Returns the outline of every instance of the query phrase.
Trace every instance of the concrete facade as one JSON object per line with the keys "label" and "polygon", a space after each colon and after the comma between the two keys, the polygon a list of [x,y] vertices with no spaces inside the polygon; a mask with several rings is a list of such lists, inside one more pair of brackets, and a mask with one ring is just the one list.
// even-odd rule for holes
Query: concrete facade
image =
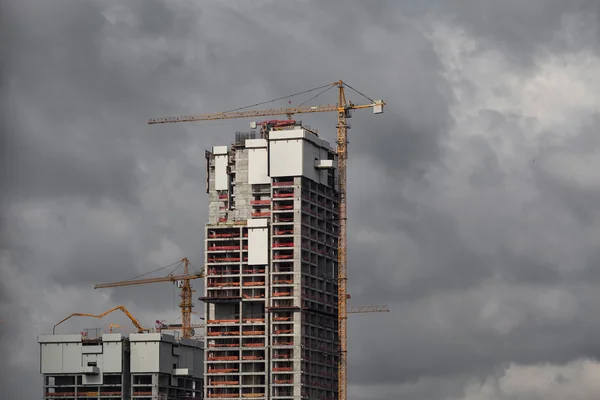
{"label": "concrete facade", "polygon": [[40,345],[40,370],[44,380],[44,390],[43,399],[85,399],[108,400],[123,399],[154,400],[203,399],[203,350],[201,342],[189,339],[176,340],[173,336],[161,333],[141,333],[126,337],[119,334],[104,334],[93,338],[80,334],[44,335],[37,338]]}
{"label": "concrete facade", "polygon": [[[320,399],[333,400],[337,398],[338,331],[337,326],[337,266],[338,210],[336,184],[337,158],[329,143],[298,124],[281,128],[265,128],[259,137],[254,133],[236,135],[236,142],[229,148],[220,145],[207,152],[207,191],[210,197],[209,222],[206,227],[206,271],[204,300],[205,304],[207,350],[205,356],[205,397],[235,399]],[[225,156],[227,167],[221,166]]]}

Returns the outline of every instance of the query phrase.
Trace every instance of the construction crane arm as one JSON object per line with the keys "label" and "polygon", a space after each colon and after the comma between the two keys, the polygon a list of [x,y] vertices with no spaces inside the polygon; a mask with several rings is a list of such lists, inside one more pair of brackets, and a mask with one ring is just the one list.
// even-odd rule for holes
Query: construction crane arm
{"label": "construction crane arm", "polygon": [[200,272],[193,275],[172,275],[164,277],[133,280],[114,282],[110,283],[98,284],[94,285],[94,289],[105,288],[118,287],[135,285],[162,282],[174,282],[180,280],[204,278],[204,272]]}
{"label": "construction crane arm", "polygon": [[241,118],[247,118],[267,116],[286,115],[290,117],[295,114],[340,111],[344,111],[348,109],[356,109],[371,108],[377,105],[384,105],[383,101],[370,104],[356,105],[350,103],[343,107],[339,107],[335,104],[312,106],[303,106],[287,108],[276,108],[272,109],[228,112],[190,116],[171,117],[153,118],[149,120],[148,124],[174,123],[185,122],[205,121],[210,120],[219,120]]}
{"label": "construction crane arm", "polygon": [[347,309],[347,313],[363,313],[384,312],[388,312],[390,311],[388,305],[369,305],[367,306],[348,306]]}
{"label": "construction crane arm", "polygon": [[100,319],[109,314],[117,310],[121,310],[131,321],[136,328],[137,328],[139,333],[149,330],[142,327],[135,317],[133,317],[127,309],[123,306],[118,306],[103,313],[97,315],[85,313],[74,313],[70,315],[54,325],[53,330],[54,335],[56,327],[66,321],[72,317],[77,316],[84,316],[96,318]]}

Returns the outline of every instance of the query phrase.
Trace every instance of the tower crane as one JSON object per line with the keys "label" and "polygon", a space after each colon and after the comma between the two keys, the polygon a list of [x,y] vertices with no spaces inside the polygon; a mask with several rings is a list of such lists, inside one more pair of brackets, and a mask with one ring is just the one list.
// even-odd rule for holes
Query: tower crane
{"label": "tower crane", "polygon": [[115,311],[120,310],[130,319],[134,326],[138,329],[138,333],[149,332],[149,329],[143,328],[137,320],[124,306],[117,306],[103,313],[95,315],[96,314],[80,313],[74,313],[65,318],[54,325],[53,330],[54,335],[56,327],[71,318],[75,316],[84,316],[96,318],[100,319],[109,314]]}
{"label": "tower crane", "polygon": [[192,330],[191,317],[193,305],[192,296],[193,291],[191,287],[191,280],[204,277],[204,270],[193,274],[189,274],[189,260],[184,257],[181,261],[184,266],[184,271],[183,275],[168,275],[164,277],[122,281],[95,285],[93,289],[118,287],[161,282],[176,282],[181,289],[181,301],[179,305],[182,315],[182,337],[189,338],[193,336]]}
{"label": "tower crane", "polygon": [[[386,103],[382,100],[374,100],[359,92],[343,81],[339,81],[310,90],[303,93],[325,88],[317,96],[333,87],[338,87],[338,99],[337,104],[310,106],[301,105],[296,107],[267,109],[263,110],[240,111],[241,109],[218,113],[178,117],[153,118],[149,120],[149,124],[171,123],[246,118],[265,116],[286,115],[290,121],[294,114],[325,112],[337,112],[337,145],[339,185],[338,189],[339,207],[338,273],[338,325],[340,344],[340,359],[338,367],[338,400],[347,400],[347,307],[347,272],[346,257],[347,235],[346,231],[347,211],[347,162],[348,152],[347,147],[348,143],[347,134],[350,127],[347,123],[347,118],[351,117],[351,110],[371,108],[375,114],[383,113],[383,108]],[[369,100],[367,104],[357,105],[346,100],[345,87],[350,89]]]}
{"label": "tower crane", "polygon": [[347,313],[349,314],[362,313],[371,313],[388,312],[390,311],[388,305],[369,305],[365,306],[348,306],[347,309]]}

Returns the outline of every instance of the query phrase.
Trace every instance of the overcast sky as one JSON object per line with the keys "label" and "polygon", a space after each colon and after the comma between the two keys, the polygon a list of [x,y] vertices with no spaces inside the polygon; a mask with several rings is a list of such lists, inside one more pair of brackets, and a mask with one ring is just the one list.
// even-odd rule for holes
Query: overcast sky
{"label": "overcast sky", "polygon": [[[203,259],[203,232],[208,210],[204,182],[204,149],[231,142],[234,132],[247,130],[246,121],[147,126],[148,118],[227,110],[307,90],[342,78],[368,96],[387,100],[383,116],[357,110],[351,121],[349,183],[349,289],[353,304],[389,304],[392,313],[350,316],[349,398],[356,400],[596,400],[600,386],[600,247],[600,116],[600,9],[596,0],[329,1],[5,0],[0,7],[0,197],[0,370],[0,398],[10,400],[41,397],[37,335],[51,332],[54,323],[73,312],[99,313],[122,303],[147,326],[157,319],[177,321],[177,290],[168,283],[98,291],[92,284],[132,277],[187,257],[199,268]],[[58,331],[73,332],[118,322],[123,332],[134,331],[121,315],[102,320],[74,319]],[[336,115],[300,116],[333,142]],[[316,104],[336,102],[332,91],[319,98]]]}

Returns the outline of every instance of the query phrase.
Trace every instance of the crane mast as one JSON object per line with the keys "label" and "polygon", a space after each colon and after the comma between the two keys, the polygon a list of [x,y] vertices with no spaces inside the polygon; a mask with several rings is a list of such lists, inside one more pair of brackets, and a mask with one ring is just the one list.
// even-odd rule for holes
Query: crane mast
{"label": "crane mast", "polygon": [[339,181],[338,190],[339,224],[338,253],[338,327],[340,347],[340,356],[338,370],[338,400],[346,400],[347,380],[347,314],[346,310],[347,302],[347,277],[346,254],[347,232],[347,198],[346,194],[347,174],[347,133],[348,127],[346,119],[347,117],[346,101],[344,88],[341,80],[338,85],[339,90],[338,95],[337,151],[338,159],[338,177]]}
{"label": "crane mast", "polygon": [[[182,280],[183,283],[181,289],[181,301],[180,306],[182,313],[182,332],[184,337],[188,338],[192,338],[192,330],[191,317],[193,305],[192,298],[192,294],[191,281],[190,278]],[[184,258],[184,276],[189,277],[189,260],[186,258]]]}

